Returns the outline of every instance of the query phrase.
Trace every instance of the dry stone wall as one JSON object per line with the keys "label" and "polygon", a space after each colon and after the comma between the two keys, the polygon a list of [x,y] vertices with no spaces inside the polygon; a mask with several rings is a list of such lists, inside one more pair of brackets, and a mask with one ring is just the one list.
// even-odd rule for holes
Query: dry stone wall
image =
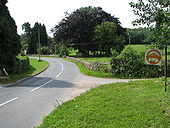
{"label": "dry stone wall", "polygon": [[90,70],[97,70],[103,67],[103,64],[96,62],[91,63],[83,61],[79,59],[71,57],[67,57],[67,58],[82,64],[84,67]]}

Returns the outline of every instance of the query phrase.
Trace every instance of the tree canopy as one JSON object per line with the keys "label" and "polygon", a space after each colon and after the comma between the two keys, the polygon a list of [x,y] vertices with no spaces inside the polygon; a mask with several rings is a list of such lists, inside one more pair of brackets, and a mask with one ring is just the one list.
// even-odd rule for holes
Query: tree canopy
{"label": "tree canopy", "polygon": [[7,6],[6,7],[7,0],[0,0],[0,68],[4,68],[3,67],[7,69],[7,71],[12,72],[12,68],[14,67],[16,60],[16,56],[19,54],[21,46],[20,43],[19,39],[19,35],[17,33],[17,27],[13,18],[11,17],[9,12]]}
{"label": "tree canopy", "polygon": [[134,25],[142,24],[146,24],[150,27],[152,27],[154,34],[155,42],[156,40],[155,44],[160,47],[165,45],[170,44],[170,38],[169,40],[170,30],[170,17],[168,12],[170,4],[170,1],[168,0],[138,0],[138,2],[136,3],[132,2],[130,3],[131,7],[133,7],[135,15],[137,15],[140,17],[134,21]]}
{"label": "tree canopy", "polygon": [[123,49],[125,41],[125,38],[122,36],[117,34],[117,24],[113,22],[111,22],[105,21],[107,22],[103,22],[101,25],[97,25],[95,28],[95,32],[94,30],[95,36],[95,40],[100,43],[98,43],[98,50],[102,52],[104,52],[109,55],[111,54],[111,48],[118,52],[119,52]]}
{"label": "tree canopy", "polygon": [[26,38],[22,38],[27,42],[28,46],[28,51],[26,51],[30,54],[35,54],[39,51],[36,50],[38,50],[37,48],[39,35],[40,37],[40,45],[43,46],[47,46],[48,44],[48,36],[47,34],[45,25],[37,22],[33,25],[35,26],[31,28],[31,24],[30,26],[29,22],[25,23],[22,25],[23,31],[24,29],[24,34],[22,35]]}
{"label": "tree canopy", "polygon": [[143,28],[139,27],[141,28],[127,29],[127,33],[130,39],[130,42],[128,43],[133,44],[150,44],[155,41],[154,40],[152,37],[152,34],[153,36],[151,29],[149,28]]}
{"label": "tree canopy", "polygon": [[64,18],[60,21],[58,25],[55,26],[53,30],[54,34],[55,41],[58,42],[63,42],[67,45],[70,45],[76,49],[78,49],[80,52],[88,54],[88,52],[92,50],[91,48],[94,46],[95,48],[93,39],[94,37],[94,31],[96,26],[101,24],[101,23],[106,21],[113,22],[117,24],[117,28],[116,32],[117,34],[121,34],[125,32],[125,29],[120,26],[120,22],[117,17],[112,16],[99,7],[94,7],[88,6],[90,7],[83,7],[69,14],[70,13],[66,13],[65,18]]}

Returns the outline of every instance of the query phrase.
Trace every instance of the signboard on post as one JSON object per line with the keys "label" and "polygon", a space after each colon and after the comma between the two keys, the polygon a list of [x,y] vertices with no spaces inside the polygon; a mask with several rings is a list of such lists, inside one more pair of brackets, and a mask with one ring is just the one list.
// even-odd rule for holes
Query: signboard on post
{"label": "signboard on post", "polygon": [[161,65],[162,51],[161,50],[153,49],[146,49],[145,58],[145,64],[152,65]]}

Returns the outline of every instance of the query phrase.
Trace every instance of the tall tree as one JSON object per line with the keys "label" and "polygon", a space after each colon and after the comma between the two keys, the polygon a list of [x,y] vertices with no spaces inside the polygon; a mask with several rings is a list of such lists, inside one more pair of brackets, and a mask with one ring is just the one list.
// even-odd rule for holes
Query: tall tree
{"label": "tall tree", "polygon": [[100,25],[97,25],[95,28],[95,39],[98,43],[98,48],[99,48],[98,50],[102,52],[105,52],[105,54],[110,55],[111,55],[111,49],[113,49],[118,52],[119,52],[123,49],[125,41],[125,37],[121,35],[118,35],[117,32],[117,24],[113,22],[104,22]]}
{"label": "tall tree", "polygon": [[28,54],[30,50],[28,46],[31,44],[31,26],[29,22],[27,22],[22,25],[22,30],[24,30],[24,34],[21,35],[21,40],[22,46],[24,49],[28,49]]}
{"label": "tall tree", "polygon": [[28,44],[28,53],[31,54],[37,54],[38,46],[39,42],[38,38],[40,37],[40,45],[43,46],[47,46],[48,44],[48,36],[47,34],[45,25],[37,22],[35,23],[33,28],[32,29],[30,25],[27,21],[27,23],[24,23],[22,26],[23,29],[25,30],[24,35],[26,36]]}
{"label": "tall tree", "polygon": [[135,15],[137,15],[140,17],[132,23],[134,23],[134,25],[141,24],[146,24],[153,29],[155,40],[156,41],[155,44],[160,47],[163,47],[167,45],[168,44],[170,44],[170,40],[169,36],[170,32],[170,17],[168,13],[169,8],[170,4],[170,1],[168,0],[138,0],[138,2],[136,3],[132,2],[130,3],[131,7],[133,7]]}
{"label": "tall tree", "polygon": [[38,42],[39,44],[38,37],[39,39],[38,35],[38,31],[40,30],[39,24],[37,21],[34,25],[34,26],[31,30],[31,39],[30,37],[31,42],[28,46],[28,53],[31,54],[37,54],[38,52]]}
{"label": "tall tree", "polygon": [[40,23],[40,31],[41,45],[44,46],[48,46],[48,34],[47,36],[46,28],[44,24],[42,26]]}
{"label": "tall tree", "polygon": [[12,72],[13,68],[14,66],[15,68],[16,58],[16,57],[20,51],[21,45],[20,46],[19,35],[17,33],[17,27],[14,20],[10,15],[9,10],[8,12],[8,7],[6,6],[7,0],[0,0],[0,68],[4,67],[5,69],[6,67],[7,71]]}
{"label": "tall tree", "polygon": [[89,6],[91,7],[85,7],[78,9],[70,14],[66,13],[66,15],[64,19],[58,24],[60,25],[56,25],[54,29],[53,28],[54,33],[54,37],[57,42],[63,42],[67,45],[73,45],[74,48],[79,50],[80,52],[88,54],[88,50],[89,51],[96,46],[93,42],[94,32],[95,26],[100,24],[105,21],[115,22],[118,26],[118,33],[121,33],[125,31],[120,25],[120,23],[118,19],[102,10],[102,8],[98,7],[93,7]]}

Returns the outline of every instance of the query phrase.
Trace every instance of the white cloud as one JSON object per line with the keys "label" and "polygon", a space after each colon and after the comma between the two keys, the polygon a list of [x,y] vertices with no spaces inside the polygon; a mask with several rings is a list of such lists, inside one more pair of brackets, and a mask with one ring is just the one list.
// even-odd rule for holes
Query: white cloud
{"label": "white cloud", "polygon": [[11,15],[15,20],[18,27],[18,31],[20,35],[22,32],[21,25],[25,22],[30,22],[33,26],[35,22],[37,22],[44,23],[47,28],[47,32],[50,32],[50,29],[56,25],[64,16],[64,12],[69,11],[67,12],[71,12],[81,7],[90,6],[95,6],[95,7],[99,6],[103,8],[106,12],[110,13],[116,17],[118,17],[123,27],[133,27],[131,24],[132,21],[135,20],[135,16],[133,13],[132,9],[129,4],[132,1],[138,1],[136,0],[60,0],[62,1],[56,0],[8,0],[8,4],[7,5],[11,14]]}

